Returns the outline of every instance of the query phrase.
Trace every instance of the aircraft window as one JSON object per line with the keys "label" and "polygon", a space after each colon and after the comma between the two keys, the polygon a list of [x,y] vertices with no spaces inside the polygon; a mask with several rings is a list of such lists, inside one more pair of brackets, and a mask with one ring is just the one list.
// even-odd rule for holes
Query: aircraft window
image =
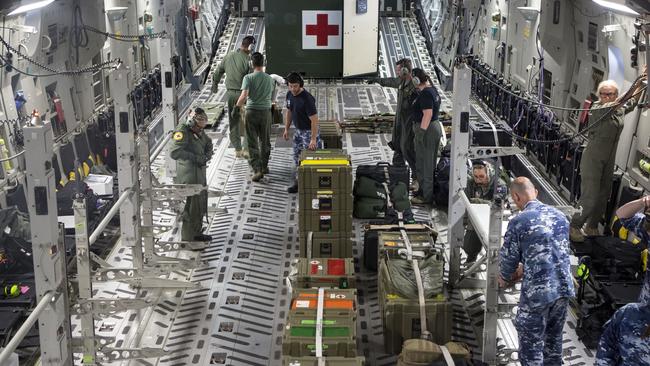
{"label": "aircraft window", "polygon": [[597,51],[598,49],[598,24],[590,22],[588,28],[588,43],[587,41],[588,50],[593,51]]}

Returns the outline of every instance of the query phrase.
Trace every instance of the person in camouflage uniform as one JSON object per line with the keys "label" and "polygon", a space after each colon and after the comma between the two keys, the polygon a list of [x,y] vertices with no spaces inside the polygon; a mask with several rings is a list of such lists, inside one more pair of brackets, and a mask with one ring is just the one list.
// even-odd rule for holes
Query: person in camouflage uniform
{"label": "person in camouflage uniform", "polygon": [[[507,195],[507,186],[503,179],[496,176],[494,166],[489,162],[480,160],[473,162],[472,173],[468,178],[467,185],[464,191],[471,203],[490,203],[495,196],[495,180],[497,185],[496,189],[498,198],[505,200]],[[482,248],[482,244],[472,224],[468,222],[466,226],[463,249],[467,255],[466,263],[469,264],[475,262]]]}
{"label": "person in camouflage uniform", "polygon": [[411,124],[407,123],[410,118],[412,97],[416,90],[416,86],[413,82],[413,78],[411,73],[413,68],[411,60],[407,58],[403,58],[396,62],[396,73],[397,77],[383,78],[369,78],[368,83],[376,83],[384,87],[388,87],[397,89],[397,101],[395,115],[395,121],[393,126],[392,137],[390,145],[394,152],[393,157],[393,164],[398,165],[405,165],[405,159],[412,171],[415,171],[415,162],[414,133]]}
{"label": "person in camouflage uniform", "polygon": [[[620,220],[621,224],[627,229],[633,232],[640,240],[640,244],[647,248],[649,247],[650,239],[650,222],[648,221],[650,217],[650,196],[645,196],[641,198],[630,202],[622,206],[616,211],[616,215]],[[639,298],[639,303],[650,304],[650,272],[650,266],[647,266],[643,286]]]}
{"label": "person in camouflage uniform", "polygon": [[631,303],[620,308],[604,326],[604,330],[599,343],[596,358],[595,366],[650,366],[650,304]]}
{"label": "person in camouflage uniform", "polygon": [[537,191],[531,182],[526,177],[517,177],[510,187],[512,199],[521,212],[509,222],[500,253],[500,272],[498,280],[501,287],[506,287],[523,277],[518,311],[514,323],[518,333],[520,362],[525,366],[562,365],[562,331],[565,321],[569,299],[574,296],[573,280],[570,270],[569,247],[569,221],[562,212],[537,200]]}
{"label": "person in camouflage uniform", "polygon": [[229,135],[231,143],[235,149],[237,157],[249,158],[245,147],[241,141],[244,131],[242,122],[241,109],[236,106],[237,101],[240,96],[242,83],[244,76],[252,72],[253,70],[250,60],[251,49],[255,43],[255,38],[252,36],[247,36],[243,38],[240,48],[228,53],[219,64],[216,71],[213,74],[213,82],[211,92],[216,93],[218,89],[218,85],[225,72],[227,77],[225,82],[229,122]]}
{"label": "person in camouflage uniform", "polygon": [[[203,130],[207,124],[208,118],[202,108],[196,108],[192,117],[185,123],[180,124],[173,135],[173,145],[170,152],[171,158],[177,161],[177,172],[174,183],[181,184],[196,184],[207,185],[206,166],[213,154],[213,143]],[[207,191],[203,190],[200,194],[188,197],[181,217],[182,221],[181,237],[182,241],[211,241],[211,236],[202,234],[201,231],[203,219],[207,214]]]}

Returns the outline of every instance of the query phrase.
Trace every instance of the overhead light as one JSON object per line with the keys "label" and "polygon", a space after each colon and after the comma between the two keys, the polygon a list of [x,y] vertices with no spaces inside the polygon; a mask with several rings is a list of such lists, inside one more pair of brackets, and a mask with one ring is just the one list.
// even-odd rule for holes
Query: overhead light
{"label": "overhead light", "polygon": [[54,2],[54,0],[41,0],[43,1],[38,1],[25,5],[23,5],[14,10],[7,15],[9,16],[16,15],[25,13],[34,10],[42,8]]}
{"label": "overhead light", "polygon": [[517,7],[517,8],[521,13],[524,18],[529,21],[534,21],[537,17],[540,12],[540,10],[534,7]]}
{"label": "overhead light", "polygon": [[595,3],[605,8],[622,13],[635,16],[639,16],[640,14],[629,7],[628,6],[611,1],[601,0],[593,0]]}

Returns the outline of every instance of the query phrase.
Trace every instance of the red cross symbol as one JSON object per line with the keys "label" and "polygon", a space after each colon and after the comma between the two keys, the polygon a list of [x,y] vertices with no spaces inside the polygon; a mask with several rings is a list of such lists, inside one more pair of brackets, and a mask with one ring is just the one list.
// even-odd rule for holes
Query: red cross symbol
{"label": "red cross symbol", "polygon": [[328,14],[317,14],[317,25],[306,25],[306,34],[312,36],[317,36],[317,46],[328,46],[328,36],[332,35],[333,36],[339,35],[339,25],[328,25]]}

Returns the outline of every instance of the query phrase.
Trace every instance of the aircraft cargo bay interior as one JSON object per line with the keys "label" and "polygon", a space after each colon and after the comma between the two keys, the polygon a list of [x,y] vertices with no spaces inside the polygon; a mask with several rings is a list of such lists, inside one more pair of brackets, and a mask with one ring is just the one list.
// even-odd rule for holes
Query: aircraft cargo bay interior
{"label": "aircraft cargo bay interior", "polygon": [[637,0],[5,0],[0,9],[0,366],[114,365],[427,366],[464,365],[650,365],[650,277],[647,273],[650,235],[650,96],[646,73],[650,58],[650,2]]}

